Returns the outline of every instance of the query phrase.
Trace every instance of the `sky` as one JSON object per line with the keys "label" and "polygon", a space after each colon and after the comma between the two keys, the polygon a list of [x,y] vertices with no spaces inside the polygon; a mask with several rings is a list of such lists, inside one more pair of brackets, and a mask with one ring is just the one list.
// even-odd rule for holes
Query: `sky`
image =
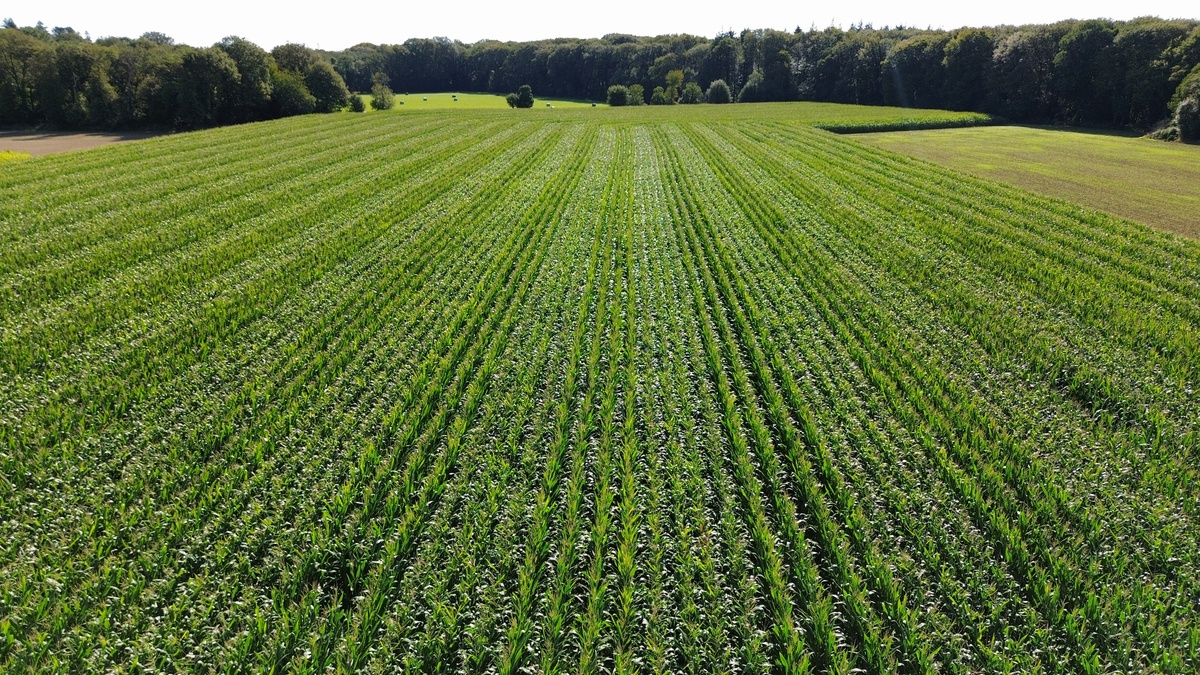
{"label": "sky", "polygon": [[744,28],[804,29],[865,23],[877,27],[901,25],[950,29],[966,26],[1043,23],[1072,18],[1127,19],[1148,14],[1165,18],[1200,18],[1200,5],[1194,0],[1058,0],[994,2],[898,2],[894,0],[839,0],[803,3],[780,0],[759,0],[748,4],[711,0],[671,3],[642,0],[608,0],[575,3],[551,0],[480,0],[365,2],[361,0],[297,1],[285,3],[263,3],[250,0],[208,0],[202,3],[151,1],[17,0],[0,7],[0,17],[11,17],[21,26],[43,22],[47,27],[70,26],[94,39],[107,36],[136,37],[151,30],[165,33],[180,43],[206,47],[229,35],[242,36],[267,49],[291,41],[326,50],[339,50],[361,42],[399,43],[409,38],[443,36],[469,43],[484,39],[523,41],[557,37],[599,37],[610,32],[643,35],[686,33],[710,37],[727,30],[738,32]]}

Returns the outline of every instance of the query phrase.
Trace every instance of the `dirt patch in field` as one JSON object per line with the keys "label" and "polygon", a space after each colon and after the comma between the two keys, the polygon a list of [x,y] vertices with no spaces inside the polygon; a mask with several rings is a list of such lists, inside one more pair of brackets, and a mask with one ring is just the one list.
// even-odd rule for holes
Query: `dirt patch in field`
{"label": "dirt patch in field", "polygon": [[81,133],[59,132],[17,131],[0,131],[0,151],[11,151],[24,152],[36,156],[94,148],[116,143],[145,139],[165,134],[163,132],[142,131],[122,132],[95,132]]}

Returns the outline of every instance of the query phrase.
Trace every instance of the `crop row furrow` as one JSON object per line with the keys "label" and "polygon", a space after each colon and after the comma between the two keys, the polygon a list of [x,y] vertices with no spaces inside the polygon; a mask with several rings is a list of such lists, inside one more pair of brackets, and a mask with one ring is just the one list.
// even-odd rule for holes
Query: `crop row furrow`
{"label": "crop row furrow", "polygon": [[[1072,636],[1074,653],[1082,658],[1095,649],[1090,640],[1053,608],[1057,604],[1059,591],[1048,582],[1052,577],[1056,584],[1070,583],[1077,578],[1074,571],[1064,565],[1062,559],[1038,540],[1038,534],[1024,524],[1018,529],[1010,526],[1007,516],[1015,517],[1003,487],[996,483],[994,474],[976,474],[973,480],[967,481],[961,471],[946,463],[952,457],[939,455],[943,452],[932,440],[938,436],[953,452],[952,458],[973,473],[982,466],[970,458],[970,453],[956,434],[948,434],[936,424],[944,419],[928,406],[925,391],[907,384],[908,374],[917,365],[909,360],[892,365],[884,357],[893,354],[903,359],[897,342],[876,345],[871,343],[886,333],[878,323],[869,331],[854,327],[860,319],[833,304],[836,313],[830,316],[836,321],[849,321],[853,338],[865,346],[854,354],[864,370],[869,373],[877,386],[891,393],[888,398],[894,410],[910,424],[915,423],[925,430],[917,433],[929,452],[934,453],[950,481],[963,490],[981,524],[990,528],[1004,546],[1005,556],[1011,570],[1024,581],[1033,601]],[[821,279],[810,258],[815,251],[810,249],[805,255],[795,255],[784,260],[794,263],[803,260],[809,279]],[[822,295],[829,302],[844,297],[856,297],[832,283]],[[999,500],[1007,514],[999,514],[983,502],[983,495]],[[1044,572],[1036,565],[1031,566],[1035,554],[1050,568]],[[862,300],[855,302],[857,314],[867,305]],[[1019,531],[1033,537],[1033,541],[1022,541]]]}
{"label": "crop row furrow", "polygon": [[[859,656],[873,671],[894,670],[892,637],[883,633],[868,599],[865,582],[854,569],[855,563],[846,553],[851,550],[863,559],[880,606],[893,624],[893,631],[909,640],[904,646],[907,666],[928,670],[927,648],[920,645],[912,627],[915,623],[898,592],[894,589],[890,571],[880,563],[878,554],[864,536],[865,523],[832,463],[806,403],[798,396],[789,372],[782,366],[772,341],[762,334],[762,323],[745,287],[736,276],[730,277],[727,271],[733,262],[720,251],[721,243],[712,238],[710,228],[700,227],[699,245],[714,273],[723,303],[731,314],[738,339],[747,351],[758,391],[765,401],[770,424],[781,438],[780,445],[800,506],[813,516],[813,528],[848,611],[848,619],[862,650]],[[834,501],[846,528],[842,532],[826,500]],[[692,162],[696,167],[691,184],[704,185],[697,175],[703,162],[697,158]],[[690,150],[689,142],[680,137],[673,145]],[[695,214],[692,222],[708,224],[703,214]],[[804,454],[805,445],[812,456],[811,460]]]}
{"label": "crop row furrow", "polygon": [[[487,411],[463,446],[473,455],[460,459],[464,474],[447,488],[448,493],[459,489],[487,496],[456,508],[443,497],[410,568],[392,595],[392,603],[403,605],[404,612],[389,611],[373,662],[394,669],[433,669],[461,658],[463,667],[478,673],[494,661],[488,645],[499,637],[500,609],[496,595],[517,564],[512,553],[521,510],[529,498],[530,487],[521,483],[516,470],[521,444],[541,438],[540,432],[523,439],[535,410],[536,386],[562,363],[567,347],[563,340],[552,340],[552,326],[574,308],[579,298],[561,288],[578,232],[562,231],[547,243],[546,257],[504,353]],[[485,531],[468,539],[460,536],[452,547],[436,531],[438,521],[448,528],[465,528],[476,522]],[[510,494],[503,515],[499,515],[502,494]],[[548,418],[540,415],[537,424],[544,429]],[[503,437],[504,451],[496,444]],[[488,469],[472,471],[479,464]],[[392,650],[391,645],[410,647]]]}
{"label": "crop row furrow", "polygon": [[[39,158],[36,172],[22,178],[15,175],[7,187],[14,188],[12,201],[0,202],[0,221],[14,226],[4,230],[5,236],[17,242],[30,238],[38,240],[66,225],[76,225],[67,231],[88,240],[104,236],[104,230],[90,234],[77,227],[81,218],[125,212],[132,206],[123,196],[129,195],[142,204],[183,191],[202,194],[204,185],[216,176],[227,176],[272,166],[282,156],[300,154],[309,143],[316,152],[337,148],[339,142],[357,135],[378,134],[378,129],[369,127],[356,131],[333,123],[320,126],[290,127],[274,136],[263,135],[263,126],[243,127],[233,138],[212,144],[213,131],[187,135],[185,145],[176,140],[160,153],[147,152],[147,148],[160,148],[164,141],[154,141],[84,154],[104,168],[75,171],[80,154]],[[35,192],[16,190],[34,181],[41,189]],[[412,130],[416,135],[433,125],[423,125]],[[94,180],[95,173],[104,172],[104,180]],[[78,173],[88,175],[88,180],[78,180]]]}
{"label": "crop row furrow", "polygon": [[[647,427],[647,446],[666,446],[659,461],[668,476],[670,512],[664,518],[675,545],[672,550],[679,565],[670,581],[679,615],[663,628],[672,638],[675,657],[668,662],[670,670],[697,673],[716,667],[736,670],[738,663],[751,672],[766,666],[755,615],[757,589],[752,576],[747,573],[746,538],[733,514],[729,478],[720,465],[707,462],[707,454],[719,455],[719,431],[707,378],[694,377],[707,369],[700,349],[698,325],[687,305],[679,306],[675,296],[686,283],[675,234],[666,214],[661,179],[651,140],[645,127],[635,130],[635,227],[645,239],[644,262],[647,280],[640,287],[653,292],[639,316],[648,336],[643,351],[651,354],[651,371],[641,371],[654,400],[642,406],[641,416]],[[648,448],[647,457],[659,459]]]}
{"label": "crop row furrow", "polygon": [[[957,425],[965,443],[987,458],[1023,498],[1029,511],[1023,515],[1011,507],[1006,507],[1010,518],[1023,523],[1031,514],[1040,524],[1024,525],[1036,539],[1047,535],[1058,539],[1062,554],[1075,565],[1084,568],[1100,563],[1113,566],[1101,576],[1095,571],[1087,573],[1094,579],[1123,579],[1129,572],[1131,547],[1125,546],[1116,547],[1115,556],[1107,555],[1097,560],[1094,556],[1102,547],[1097,538],[1101,530],[1101,522],[1108,519],[1103,510],[1090,509],[1086,515],[1080,511],[1079,503],[1054,487],[1054,482],[1046,479],[1036,479],[1023,483],[1031,468],[1048,477],[1044,465],[1038,470],[1039,460],[1035,455],[1004,433],[1003,426],[980,415],[982,409],[970,402],[971,396],[937,371],[917,367],[916,371],[927,391],[942,399],[943,425]],[[1164,560],[1172,555],[1173,546],[1164,546],[1161,540],[1152,543],[1153,558],[1135,565],[1142,567],[1148,564],[1152,570],[1162,569],[1159,556]],[[1063,524],[1059,519],[1063,517],[1091,543],[1083,549],[1074,543],[1074,538],[1062,533]],[[1112,607],[1105,612],[1115,616],[1125,615],[1129,611],[1123,608],[1124,601],[1111,599]],[[1175,593],[1183,593],[1183,588],[1156,571],[1155,576],[1173,588]],[[1085,596],[1081,601],[1086,608],[1095,603]],[[904,278],[904,270],[898,268],[893,271],[900,278]],[[1112,598],[1113,592],[1105,591],[1102,596]],[[1047,510],[1055,504],[1059,514]],[[1069,501],[1073,502],[1069,508],[1063,507]],[[1152,440],[1150,448],[1158,444]],[[843,217],[842,222],[853,222]]]}
{"label": "crop row furrow", "polygon": [[[344,209],[348,195],[355,195],[356,206],[368,214],[376,202],[395,197],[389,194],[371,195],[366,189],[381,182],[398,181],[416,188],[417,180],[442,178],[429,170],[446,158],[431,153],[415,164],[400,163],[373,167],[371,171],[329,185],[292,209],[259,210],[257,217],[230,213],[226,221],[245,220],[226,237],[196,243],[162,259],[148,260],[119,272],[92,296],[87,292],[44,307],[36,306],[13,316],[4,315],[2,345],[10,346],[3,368],[14,375],[41,372],[39,368],[74,344],[153,309],[163,302],[204,287],[204,282],[278,246],[294,243],[309,243],[313,238],[309,233],[331,214]],[[483,154],[480,148],[464,143],[457,147],[478,156]],[[312,176],[300,174],[297,181],[313,180]]]}
{"label": "crop row furrow", "polygon": [[[169,391],[173,389],[167,388],[163,389],[167,391],[165,392],[171,392]],[[364,295],[365,298],[369,298],[372,296],[370,295]],[[162,376],[161,372],[162,371],[158,372],[158,375]],[[415,268],[412,270],[415,271]]]}
{"label": "crop row furrow", "polygon": [[[812,655],[804,646],[801,631],[794,620],[794,603],[787,579],[790,567],[810,617],[814,637],[813,650],[818,656],[817,666],[836,672],[848,671],[846,655],[839,650],[828,623],[830,601],[821,597],[815,564],[802,533],[794,506],[778,485],[780,471],[771,466],[774,451],[730,332],[727,319],[723,316],[712,277],[696,252],[694,240],[684,234],[690,216],[682,193],[680,166],[667,138],[661,132],[653,135],[662,174],[675,180],[667,196],[686,269],[693,282],[693,300],[698,316],[707,317],[700,325],[704,347],[724,415],[722,422],[731,451],[732,469],[738,481],[738,491],[752,535],[758,566],[766,581],[776,664],[786,672],[808,672]],[[765,466],[756,470],[752,454]],[[777,537],[783,538],[784,554]],[[777,527],[783,535],[774,534]]]}
{"label": "crop row furrow", "polygon": [[[414,552],[429,511],[437,507],[439,496],[454,468],[472,420],[490,386],[491,380],[520,312],[522,300],[532,287],[560,219],[551,216],[563,198],[571,193],[579,181],[580,167],[590,155],[583,149],[591,145],[592,138],[586,134],[563,147],[555,156],[572,158],[575,163],[565,168],[553,179],[545,183],[541,194],[530,203],[530,211],[518,218],[514,229],[525,232],[532,242],[522,260],[514,264],[508,282],[503,312],[491,313],[497,323],[496,336],[476,372],[476,362],[466,360],[457,379],[460,383],[467,381],[469,372],[474,379],[465,390],[466,398],[443,443],[445,447],[434,462],[421,487],[414,490],[416,481],[406,477],[404,490],[398,506],[403,509],[396,531],[391,535],[379,564],[380,575],[370,586],[370,592],[356,608],[362,612],[354,628],[361,634],[354,644],[363,646],[347,654],[341,664],[352,670],[365,665],[372,637],[384,620],[384,602],[396,580],[402,579],[406,572],[407,561]],[[381,492],[387,489],[386,483],[378,480],[371,487]],[[373,515],[365,506],[363,514],[368,521]]]}
{"label": "crop row furrow", "polygon": [[[311,261],[320,261],[331,267],[337,256],[348,255],[390,229],[391,222],[402,221],[441,198],[452,197],[455,186],[462,186],[459,175],[430,173],[428,183],[417,182],[400,194],[383,194],[377,198],[385,210],[372,212],[369,201],[338,217],[346,219],[342,237],[366,236],[365,241],[351,238],[341,242],[333,231],[320,241],[300,234],[288,240],[300,249],[281,261],[259,254],[266,267],[260,275],[251,275],[241,284],[219,292],[195,309],[200,316],[160,327],[155,333],[129,339],[123,351],[153,355],[144,361],[133,359],[105,359],[98,362],[99,372],[73,377],[60,385],[57,394],[38,392],[38,399],[52,398],[49,404],[41,403],[50,429],[44,431],[30,430],[36,439],[23,440],[18,436],[7,441],[36,446],[79,434],[79,411],[68,403],[81,397],[83,391],[115,391],[113,400],[96,400],[87,412],[94,423],[108,423],[107,415],[118,416],[154,392],[129,383],[139,373],[162,378],[164,365],[177,369],[203,359],[209,350],[222,339],[222,335],[269,314],[264,310],[285,299],[298,282],[317,278],[323,270]],[[487,145],[471,170],[476,175],[486,175],[488,164],[499,159],[504,146]],[[416,220],[407,227],[413,238],[431,223]],[[30,386],[54,385],[56,377],[28,380]],[[255,289],[270,288],[274,293],[253,295]],[[25,414],[26,426],[38,415]],[[320,227],[322,221],[316,218],[311,227]],[[237,266],[229,274],[241,271]]]}
{"label": "crop row furrow", "polygon": [[[0,309],[6,314],[47,315],[54,305],[78,306],[80,299],[98,295],[97,283],[113,283],[126,268],[148,262],[163,265],[212,239],[242,232],[277,207],[289,195],[303,191],[319,204],[319,195],[345,191],[365,174],[372,173],[395,153],[392,135],[365,134],[361,139],[346,139],[326,153],[299,152],[292,156],[277,157],[269,169],[250,174],[235,172],[227,178],[195,188],[194,194],[175,190],[169,198],[148,202],[130,200],[128,212],[80,218],[79,228],[93,235],[106,224],[145,224],[93,242],[71,243],[62,231],[51,231],[46,237],[57,246],[72,245],[56,251],[42,247],[15,260],[12,270],[0,277]],[[436,156],[456,146],[463,149],[461,130],[450,128],[429,135],[421,153],[389,164],[394,169]],[[345,163],[352,158],[356,161],[354,170],[346,171]],[[213,190],[221,193],[221,199],[212,199]]]}
{"label": "crop row furrow", "polygon": [[[891,629],[901,642],[899,646],[903,666],[921,672],[931,670],[930,647],[923,642],[916,628],[917,618],[906,606],[901,591],[896,588],[890,571],[869,539],[869,526],[838,470],[824,438],[818,429],[815,415],[802,394],[752,296],[757,295],[760,303],[764,286],[748,287],[710,226],[704,243],[715,260],[714,266],[726,304],[732,308],[740,338],[750,349],[756,377],[770,408],[774,426],[782,436],[792,475],[798,479],[806,508],[816,514],[819,523],[838,518],[844,526],[847,543],[835,532],[817,530],[830,557],[836,560],[840,549],[847,545],[861,559],[880,610],[891,624]],[[694,131],[686,136],[728,189],[740,189],[721,168],[719,156]],[[853,616],[864,616],[867,612],[866,593],[860,590],[848,596],[863,605]],[[862,587],[864,582],[847,573],[840,581],[844,588]],[[858,631],[875,630],[864,617]],[[876,660],[870,667],[877,670],[887,666]],[[868,660],[886,658],[868,651]],[[761,213],[747,213],[750,218],[765,216]],[[882,649],[879,643],[868,646],[873,650]],[[800,452],[800,445],[807,449],[808,457]],[[826,500],[837,506],[826,506]],[[838,562],[840,568],[849,562]]]}
{"label": "crop row furrow", "polygon": [[[822,181],[847,179],[875,187],[881,207],[902,208],[922,215],[912,220],[959,251],[976,253],[967,259],[992,279],[999,277],[1043,303],[1074,316],[1084,327],[1090,326],[1104,335],[1107,343],[1118,336],[1131,353],[1130,361],[1165,369],[1169,375],[1162,384],[1178,392],[1196,378],[1192,366],[1199,342],[1194,327],[1200,305],[1187,290],[1172,293],[1135,283],[1127,271],[1085,261],[1077,250],[1060,246],[1039,256],[1030,255],[1038,250],[1037,242],[1027,241],[1029,222],[1038,222],[1040,218],[1014,217],[1012,206],[990,206],[998,197],[965,201],[952,190],[931,190],[928,183],[917,183],[901,174],[887,174],[862,168],[864,157],[882,161],[865,149],[849,158],[839,145],[827,150],[815,142],[812,155],[827,155],[835,160],[822,167]],[[1145,413],[1118,397],[1109,404],[1121,406],[1129,419],[1154,427],[1166,411]],[[1187,279],[1197,263],[1183,261],[1168,274],[1158,274],[1158,279]],[[1101,373],[1088,375],[1115,389],[1121,382]],[[1051,232],[1070,228],[1060,222]],[[872,204],[856,203],[854,207],[870,209]],[[947,200],[960,204],[950,209]],[[1128,255],[1129,260],[1145,256]]]}
{"label": "crop row furrow", "polygon": [[[815,363],[826,359],[811,354],[833,349],[845,354],[837,342],[827,342],[819,325],[822,319],[802,297],[804,290],[785,287],[792,273],[787,267],[762,255],[769,250],[766,241],[751,235],[743,236],[740,229],[730,231],[729,241],[745,240],[744,245],[739,243],[742,256],[733,277],[744,280],[747,287],[758,294],[761,300],[759,320],[768,324],[772,336],[782,339],[781,348],[772,359],[785,383],[788,400],[795,402],[805,397],[797,389],[800,382],[816,379],[833,388],[831,377],[861,381],[848,365],[848,355],[837,356],[819,367]],[[872,419],[879,415],[869,408],[856,411],[847,410],[848,405],[861,395],[863,383],[847,384],[839,392],[831,395],[824,404],[836,421],[826,414],[811,421],[832,438],[840,437],[842,427],[863,424],[874,426]],[[890,530],[889,524],[869,516],[853,518],[858,522],[852,533],[856,538],[871,537],[870,531]],[[823,467],[838,466],[847,473],[851,484],[857,482],[854,456],[836,454],[821,462]],[[862,504],[869,508],[872,502],[866,496],[877,497],[880,491],[895,493],[893,488],[885,481],[864,488]],[[910,577],[903,583],[919,597],[923,596],[920,582],[914,588]],[[779,204],[781,196],[773,195],[751,202],[752,206],[767,199]],[[752,261],[763,272],[751,272],[741,265]],[[758,177],[756,185],[774,187],[769,181]],[[871,451],[870,445],[855,445],[856,451]],[[897,467],[911,466],[912,459],[893,464]],[[968,548],[959,550],[951,559],[959,559]],[[791,371],[804,374],[799,381],[792,378]],[[796,355],[804,355],[807,363],[795,360]],[[716,145],[719,141],[710,133],[707,138]],[[935,485],[924,488],[920,493],[936,490]],[[732,153],[737,151],[725,146],[721,152]],[[830,484],[836,484],[838,479],[831,473]],[[901,519],[907,519],[909,513],[900,513]],[[887,442],[876,436],[874,442]],[[822,435],[807,434],[820,440]],[[943,501],[943,508],[952,506]],[[796,402],[797,410],[804,405]]]}
{"label": "crop row furrow", "polygon": [[[512,595],[511,622],[505,633],[504,645],[499,656],[498,672],[510,675],[520,672],[532,655],[537,615],[551,616],[539,609],[538,596],[544,581],[555,535],[555,513],[563,513],[558,525],[559,536],[571,539],[575,530],[581,526],[578,520],[579,501],[582,497],[582,460],[578,439],[590,433],[598,374],[599,338],[591,333],[589,325],[604,316],[605,292],[609,275],[611,259],[603,253],[603,230],[596,228],[589,248],[587,274],[575,321],[562,392],[553,409],[553,429],[541,473],[539,489],[532,503],[530,521]],[[559,491],[565,471],[568,479],[563,498],[565,509],[559,507]]]}
{"label": "crop row furrow", "polygon": [[[892,239],[889,232],[881,232],[870,239],[852,238],[868,249],[877,248],[872,254],[887,267],[889,279],[905,281],[916,295],[953,308],[949,316],[968,331],[988,352],[1005,358],[1009,362],[994,366],[995,371],[1033,369],[1051,373],[1048,378],[1053,384],[1065,380],[1069,395],[1097,401],[1093,391],[1112,401],[1113,394],[1098,390],[1093,383],[1096,370],[1089,366],[1067,368],[1053,363],[1062,360],[1062,355],[1056,356],[1029,329],[1030,319],[1024,316],[1030,313],[1036,299],[1031,298],[1024,303],[1019,314],[1014,314],[996,304],[996,299],[1011,293],[996,293],[996,279],[980,278],[978,294],[974,299],[964,293],[968,278],[963,267],[953,264],[960,252],[946,248],[938,258],[943,262],[926,268],[926,263],[916,264],[922,257],[921,249],[930,243],[922,238],[913,243]],[[1136,458],[1143,453],[1136,449],[1148,441],[1157,460],[1176,465],[1179,472],[1190,473],[1195,469],[1179,464],[1179,456],[1170,451],[1166,443],[1173,435],[1160,430],[1134,431],[1126,456]],[[1101,423],[1094,433],[1097,441],[1108,444],[1110,439],[1120,437],[1107,421],[1112,415],[1102,408],[1095,415]],[[1090,359],[1106,354],[1102,339],[1092,341],[1097,349],[1082,345],[1074,349]],[[1186,420],[1193,405],[1181,400],[1168,405],[1177,408],[1179,418]],[[837,219],[840,225],[854,224],[856,219],[843,217]],[[1040,489],[1053,483],[1040,478],[1034,484]],[[990,435],[998,425],[988,424],[983,429]],[[996,324],[1001,321],[1007,322],[1003,330],[996,330]],[[1168,481],[1162,486],[1169,489],[1178,482]],[[1097,512],[1092,520],[1108,518]],[[1048,316],[1041,324],[1052,322],[1054,317]],[[945,269],[955,269],[953,275],[946,275]],[[909,320],[920,313],[907,312]],[[1125,372],[1122,376],[1132,379],[1132,373]],[[925,334],[940,335],[943,331],[929,332]],[[1188,433],[1182,435],[1185,447]],[[1094,419],[1087,423],[1092,426],[1098,420]],[[1022,345],[1023,351],[1013,350]],[[1060,476],[1071,472],[1059,471]],[[1075,374],[1061,374],[1066,370]]]}

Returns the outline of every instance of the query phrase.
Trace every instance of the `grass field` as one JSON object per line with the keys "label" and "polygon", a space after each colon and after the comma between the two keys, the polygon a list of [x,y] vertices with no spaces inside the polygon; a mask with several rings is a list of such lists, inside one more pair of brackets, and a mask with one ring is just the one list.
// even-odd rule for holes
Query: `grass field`
{"label": "grass field", "polygon": [[313,116],[185,134],[0,166],[0,586],[0,671],[687,672],[1197,672],[1200,652],[1200,244],[812,129],[815,123],[879,124],[922,113],[808,105],[751,105],[660,110],[492,111]]}
{"label": "grass field", "polygon": [[1115,135],[1039,128],[1008,126],[858,135],[857,140],[995,180],[1104,211],[1195,239],[1200,239],[1200,147]]}
{"label": "grass field", "polygon": [[[400,111],[454,109],[470,110],[493,109],[509,109],[505,95],[460,93],[412,93],[398,92],[395,96],[395,110]],[[593,108],[592,102],[536,98],[536,107],[543,108],[549,104],[554,108]],[[361,94],[360,96],[371,112],[370,103],[373,97],[369,94]],[[595,107],[608,107],[606,103],[596,102]]]}

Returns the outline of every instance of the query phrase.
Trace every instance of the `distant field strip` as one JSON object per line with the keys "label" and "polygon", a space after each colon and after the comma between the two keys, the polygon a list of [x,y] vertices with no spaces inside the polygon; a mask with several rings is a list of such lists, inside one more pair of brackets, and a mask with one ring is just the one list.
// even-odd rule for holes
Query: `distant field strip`
{"label": "distant field strip", "polygon": [[[509,106],[503,94],[473,93],[419,93],[397,92],[395,96],[395,106],[392,111],[405,112],[439,110],[475,110],[484,109],[507,110]],[[607,103],[597,102],[594,107],[591,102],[543,98],[537,97],[535,103],[536,108],[552,107],[557,108],[607,108]],[[372,98],[370,94],[362,94],[363,102],[369,105]]]}
{"label": "distant field strip", "polygon": [[866,120],[857,109],[796,105],[647,112],[343,114],[221,129],[0,166],[0,672],[109,670],[628,673],[1197,672],[1200,656],[1200,245],[1101,214],[915,161],[810,127],[822,120]]}
{"label": "distant field strip", "polygon": [[1041,193],[1114,214],[1194,239],[1200,239],[1200,147],[1135,138],[1065,130],[1001,126],[984,128],[857,135],[856,140]]}

